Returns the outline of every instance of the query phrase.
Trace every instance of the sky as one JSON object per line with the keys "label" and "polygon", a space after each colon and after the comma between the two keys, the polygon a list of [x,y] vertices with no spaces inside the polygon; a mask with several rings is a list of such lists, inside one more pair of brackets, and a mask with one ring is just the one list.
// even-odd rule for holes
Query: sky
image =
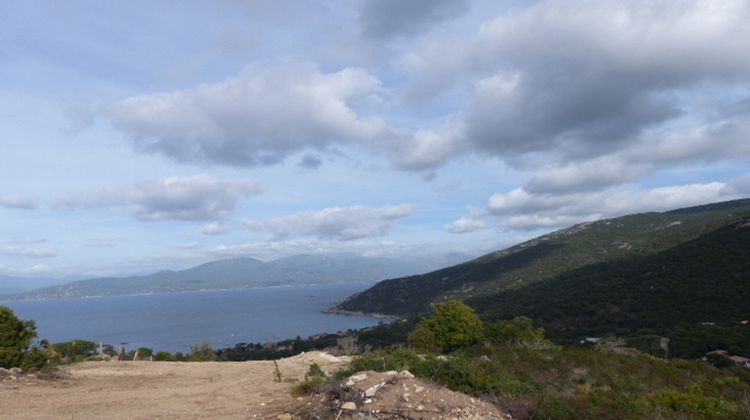
{"label": "sky", "polygon": [[127,1],[0,1],[0,275],[64,277],[132,274],[183,268],[215,259],[248,256],[266,260],[302,253],[353,252],[361,255],[429,258],[456,252],[477,256],[575,223],[641,212],[750,197],[750,2],[737,0],[696,1],[582,0],[538,1],[430,0],[293,1],[289,0]]}

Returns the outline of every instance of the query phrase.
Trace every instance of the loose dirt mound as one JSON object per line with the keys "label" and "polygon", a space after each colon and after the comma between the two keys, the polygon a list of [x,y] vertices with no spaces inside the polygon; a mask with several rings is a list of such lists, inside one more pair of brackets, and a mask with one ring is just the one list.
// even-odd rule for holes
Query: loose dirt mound
{"label": "loose dirt mound", "polygon": [[[18,375],[17,379],[0,382],[0,417],[17,419],[104,418],[118,419],[189,418],[276,418],[280,414],[291,412],[299,401],[290,394],[292,383],[275,381],[275,367],[273,361],[255,361],[251,362],[217,362],[195,363],[163,362],[88,362],[63,367],[61,379],[47,380],[23,374]],[[278,361],[278,367],[284,379],[302,379],[310,364],[317,363],[328,372],[336,371],[348,361],[318,351]]]}
{"label": "loose dirt mound", "polygon": [[322,401],[315,397],[300,413],[302,417],[325,419],[332,418],[347,419],[511,419],[510,415],[503,412],[494,405],[413,377],[409,372],[394,372],[381,373],[371,372],[362,372],[350,377],[339,386],[329,389],[326,396]]}

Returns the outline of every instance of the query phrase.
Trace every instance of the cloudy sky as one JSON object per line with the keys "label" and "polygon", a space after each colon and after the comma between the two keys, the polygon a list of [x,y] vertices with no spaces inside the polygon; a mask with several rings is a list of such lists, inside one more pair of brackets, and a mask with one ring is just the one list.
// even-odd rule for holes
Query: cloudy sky
{"label": "cloudy sky", "polygon": [[743,0],[689,1],[510,1],[484,0],[240,1],[22,1],[0,1],[0,274],[62,276],[138,273],[238,255],[269,259],[297,253],[350,251],[366,255],[426,256],[460,252],[475,255],[578,222],[636,212],[665,209],[750,196],[750,2]]}

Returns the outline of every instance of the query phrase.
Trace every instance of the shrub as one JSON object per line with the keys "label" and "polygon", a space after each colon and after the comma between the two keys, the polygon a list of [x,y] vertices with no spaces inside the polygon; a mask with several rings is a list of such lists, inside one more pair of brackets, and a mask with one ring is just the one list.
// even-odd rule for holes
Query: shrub
{"label": "shrub", "polygon": [[191,346],[190,361],[213,361],[217,360],[216,352],[209,343],[205,342]]}
{"label": "shrub", "polygon": [[316,363],[312,363],[309,367],[308,371],[305,375],[305,380],[308,380],[309,378],[320,377],[324,378],[327,376],[320,366]]}
{"label": "shrub", "polygon": [[533,322],[530,318],[523,316],[519,316],[509,320],[499,320],[494,323],[486,325],[486,333],[487,337],[492,344],[499,345],[513,345],[534,348],[549,348],[555,346],[545,338],[545,332],[543,328],[534,328]]}
{"label": "shrub", "polygon": [[34,321],[23,321],[18,319],[10,308],[0,306],[0,367],[7,368],[20,366],[24,358],[24,354],[29,347],[32,341],[36,336],[36,326]]}
{"label": "shrub", "polygon": [[155,354],[154,359],[158,361],[174,361],[177,359],[171,353],[164,351],[160,351]]}
{"label": "shrub", "polygon": [[304,381],[296,383],[293,388],[292,392],[297,396],[301,396],[319,393],[323,390],[326,381],[325,377],[317,376],[313,376]]}
{"label": "shrub", "polygon": [[24,354],[20,367],[25,370],[28,369],[40,369],[44,367],[47,363],[47,357],[45,352],[36,347],[34,347],[29,351]]}
{"label": "shrub", "polygon": [[469,306],[457,300],[451,300],[435,304],[435,312],[433,316],[423,319],[413,333],[409,335],[409,344],[418,349],[428,351],[437,350],[443,352],[448,352],[480,342],[484,338],[483,323],[474,310]]}
{"label": "shrub", "polygon": [[87,358],[96,354],[97,343],[85,340],[74,340],[66,342],[56,343],[51,346],[55,353],[64,359],[69,362],[76,362],[84,360]]}

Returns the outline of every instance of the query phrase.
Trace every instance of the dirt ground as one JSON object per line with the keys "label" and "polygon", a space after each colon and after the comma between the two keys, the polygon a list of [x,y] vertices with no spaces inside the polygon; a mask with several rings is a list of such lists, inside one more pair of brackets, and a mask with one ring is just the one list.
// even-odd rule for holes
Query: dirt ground
{"label": "dirt ground", "polygon": [[[272,361],[184,363],[172,362],[87,362],[64,367],[61,379],[48,380],[21,375],[17,380],[6,379],[0,383],[0,417],[18,419],[102,418],[119,419],[222,418],[278,418],[279,414],[290,413],[298,401],[290,392],[292,383],[274,381],[275,368]],[[315,362],[328,372],[334,371],[347,361],[319,352],[312,352],[277,361],[283,378],[302,379],[310,364]]]}

